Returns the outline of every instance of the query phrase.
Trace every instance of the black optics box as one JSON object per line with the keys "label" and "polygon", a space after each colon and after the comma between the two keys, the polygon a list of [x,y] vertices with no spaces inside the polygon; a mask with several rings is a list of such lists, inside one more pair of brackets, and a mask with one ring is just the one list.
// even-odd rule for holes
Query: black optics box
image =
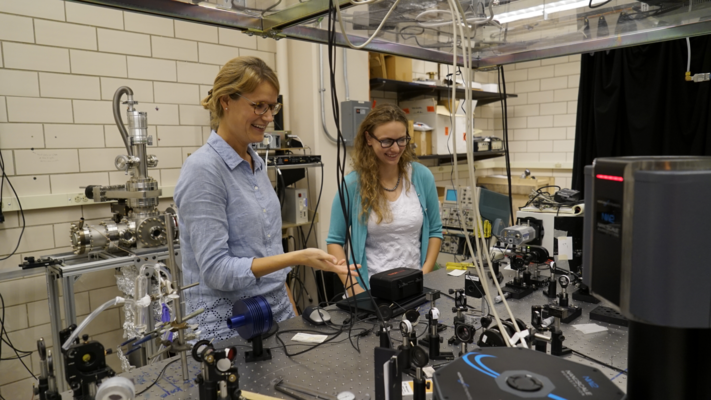
{"label": "black optics box", "polygon": [[275,157],[275,161],[277,165],[289,165],[302,164],[317,163],[321,162],[321,155],[280,155]]}
{"label": "black optics box", "polygon": [[370,286],[372,295],[377,298],[394,302],[419,294],[423,293],[423,275],[422,271],[409,268],[396,268],[375,274],[370,279]]}

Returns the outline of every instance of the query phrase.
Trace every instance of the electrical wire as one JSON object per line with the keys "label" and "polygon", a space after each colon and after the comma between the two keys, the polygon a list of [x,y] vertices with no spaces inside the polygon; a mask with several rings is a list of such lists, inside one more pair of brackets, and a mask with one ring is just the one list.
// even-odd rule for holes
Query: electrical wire
{"label": "electrical wire", "polygon": [[600,361],[596,359],[579,352],[571,349],[572,353],[586,359],[594,362],[601,365],[616,371],[622,374],[627,375],[627,371],[613,366],[604,362]]}
{"label": "electrical wire", "polygon": [[140,391],[140,392],[136,393],[136,397],[141,395],[157,384],[163,374],[170,365],[180,360],[180,358],[176,358],[175,360],[171,361],[165,365],[156,378],[149,386]]}
{"label": "electrical wire", "polygon": [[[23,353],[26,355],[33,353],[31,352],[17,349],[12,343],[5,326],[5,306],[4,299],[1,292],[0,295],[0,306],[1,310],[0,327],[0,337],[4,343],[8,345],[14,352],[17,358],[34,379],[38,379],[27,366],[22,358],[19,353]],[[0,360],[2,357],[2,345],[0,342]]]}
{"label": "electrical wire", "polygon": [[16,245],[13,251],[8,255],[4,257],[0,258],[0,262],[6,260],[13,256],[17,251],[20,245],[23,236],[25,231],[26,223],[24,211],[22,207],[21,202],[17,193],[9,178],[6,174],[5,168],[4,159],[0,151],[0,169],[2,173],[0,176],[0,203],[2,199],[2,190],[4,185],[5,179],[12,190],[12,191],[17,201],[22,221],[22,226],[20,234]]}

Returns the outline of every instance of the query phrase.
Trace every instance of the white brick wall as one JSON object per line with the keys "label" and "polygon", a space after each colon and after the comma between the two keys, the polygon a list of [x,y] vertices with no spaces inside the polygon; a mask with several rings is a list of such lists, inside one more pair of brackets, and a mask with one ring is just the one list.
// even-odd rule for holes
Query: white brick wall
{"label": "white brick wall", "polygon": [[[209,134],[209,114],[200,105],[221,65],[244,50],[264,58],[271,66],[275,65],[276,43],[270,39],[258,39],[236,31],[61,0],[0,0],[0,151],[5,162],[5,171],[21,197],[81,192],[80,186],[124,184],[127,176],[112,165],[115,156],[124,153],[123,144],[113,120],[111,100],[116,89],[124,85],[132,88],[140,111],[148,112],[149,133],[155,140],[148,153],[158,155],[160,166],[148,172],[163,186],[174,186],[185,158],[203,144]],[[69,251],[68,228],[70,223],[82,217],[88,220],[101,220],[110,217],[109,206],[88,204],[83,206],[25,211],[26,228],[18,253],[0,264],[0,270],[15,270],[23,257],[54,254]],[[6,304],[6,327],[15,344],[24,350],[33,350],[38,336],[50,340],[45,277],[37,277],[0,282],[0,289]],[[116,295],[113,270],[84,275],[75,285],[77,312],[81,320],[108,297]],[[2,361],[0,365],[0,394],[5,398],[24,398],[34,382],[18,361]],[[121,318],[117,308],[101,314],[102,320],[89,333],[109,347],[121,341]],[[0,225],[0,258],[13,251],[22,227],[19,212],[4,212],[6,221]],[[35,352],[26,360],[35,373],[40,372]],[[14,197],[7,183],[0,196],[10,200]],[[108,361],[115,369],[121,370],[113,354]]]}

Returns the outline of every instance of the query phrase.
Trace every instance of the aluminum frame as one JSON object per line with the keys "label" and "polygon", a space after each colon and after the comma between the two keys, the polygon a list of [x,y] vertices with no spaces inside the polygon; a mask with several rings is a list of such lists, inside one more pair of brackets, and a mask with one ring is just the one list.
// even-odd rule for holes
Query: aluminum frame
{"label": "aluminum frame", "polygon": [[[276,39],[288,38],[315,43],[326,44],[328,40],[326,30],[299,24],[328,14],[328,0],[313,0],[260,18],[223,10],[213,9],[175,0],[67,0],[77,2],[88,3],[189,21],[242,30],[251,35],[255,34]],[[711,33],[711,20],[707,20],[620,35],[594,39],[578,43],[564,44],[543,49],[527,50],[509,54],[482,56],[480,52],[473,54],[472,66],[479,69],[508,64],[583,53],[588,53],[702,35]],[[363,50],[402,56],[439,63],[451,63],[451,53],[377,39],[365,46]],[[336,36],[336,46],[348,47],[340,31]],[[363,37],[350,34],[348,36],[352,43],[359,44],[365,41]],[[352,5],[346,0],[338,0],[344,10]],[[458,63],[462,65],[462,58],[458,56]]]}

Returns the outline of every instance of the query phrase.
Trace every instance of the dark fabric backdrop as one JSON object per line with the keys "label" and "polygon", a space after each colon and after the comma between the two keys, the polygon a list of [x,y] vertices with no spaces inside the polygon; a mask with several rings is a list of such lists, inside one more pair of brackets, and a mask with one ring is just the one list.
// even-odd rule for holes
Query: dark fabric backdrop
{"label": "dark fabric backdrop", "polygon": [[[584,188],[584,167],[598,157],[658,155],[711,155],[711,82],[697,83],[684,81],[687,63],[687,45],[684,39],[628,48],[582,55],[578,102],[572,188],[582,192]],[[691,73],[711,72],[711,36],[690,38],[692,52]]]}

